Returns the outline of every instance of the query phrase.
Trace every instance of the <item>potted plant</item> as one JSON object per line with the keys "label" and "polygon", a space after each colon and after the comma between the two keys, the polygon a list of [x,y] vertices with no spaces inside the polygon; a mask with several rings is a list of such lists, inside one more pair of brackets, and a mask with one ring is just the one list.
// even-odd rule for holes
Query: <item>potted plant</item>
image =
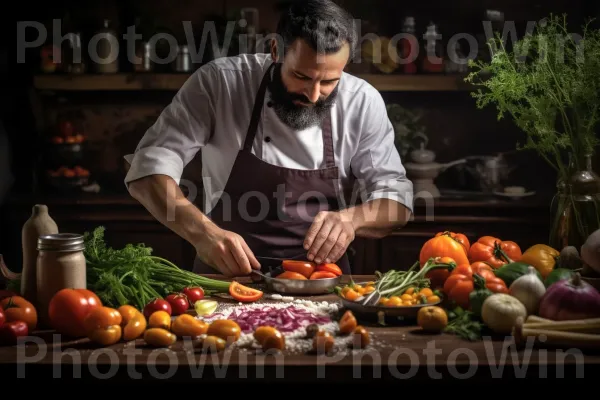
{"label": "potted plant", "polygon": [[548,243],[559,250],[570,244],[579,249],[590,234],[600,227],[600,181],[590,165],[598,142],[596,131],[600,117],[600,31],[591,29],[588,22],[577,35],[567,29],[566,16],[551,16],[537,24],[534,30],[515,42],[509,51],[500,37],[492,38],[488,43],[493,55],[490,62],[471,60],[469,64],[471,69],[464,81],[480,87],[472,93],[478,108],[494,104],[498,112],[498,119],[509,116],[526,135],[525,144],[517,144],[517,148],[533,150],[553,167],[557,174],[557,185],[556,194],[552,202],[553,222]]}

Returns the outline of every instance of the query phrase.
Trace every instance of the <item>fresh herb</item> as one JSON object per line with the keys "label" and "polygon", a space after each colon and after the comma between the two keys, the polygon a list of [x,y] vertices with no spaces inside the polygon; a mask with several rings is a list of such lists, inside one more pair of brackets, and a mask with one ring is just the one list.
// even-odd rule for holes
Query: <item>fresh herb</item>
{"label": "fresh herb", "polygon": [[573,167],[582,170],[586,168],[585,156],[592,154],[599,141],[596,135],[597,124],[600,120],[600,31],[590,29],[588,23],[582,27],[582,33],[575,35],[568,30],[565,16],[559,17],[551,15],[538,23],[533,31],[514,43],[512,52],[508,50],[500,36],[490,39],[489,44],[493,57],[489,63],[471,60],[470,65],[473,71],[466,77],[465,81],[484,88],[473,93],[478,109],[494,103],[500,120],[504,115],[510,115],[516,124],[527,136],[527,142],[520,148],[536,150],[559,174],[560,179],[566,181],[573,171],[569,171],[569,165],[564,159],[565,153],[571,156]]}
{"label": "fresh herb", "polygon": [[471,341],[476,341],[481,340],[482,336],[483,323],[473,312],[465,310],[460,307],[457,307],[448,312],[449,321],[444,331],[447,333],[454,334],[464,339]]}
{"label": "fresh herb", "polygon": [[127,304],[132,305],[141,310],[151,301],[156,298],[161,298],[173,292],[179,292],[184,288],[190,286],[197,286],[202,287],[206,294],[227,293],[229,288],[230,282],[223,281],[207,278],[186,270],[181,269],[171,262],[163,258],[152,255],[152,248],[148,247],[143,244],[127,244],[123,249],[114,249],[106,245],[104,238],[105,228],[100,226],[92,232],[84,232],[85,248],[84,252],[87,266],[87,287],[99,296],[105,306],[116,307]]}

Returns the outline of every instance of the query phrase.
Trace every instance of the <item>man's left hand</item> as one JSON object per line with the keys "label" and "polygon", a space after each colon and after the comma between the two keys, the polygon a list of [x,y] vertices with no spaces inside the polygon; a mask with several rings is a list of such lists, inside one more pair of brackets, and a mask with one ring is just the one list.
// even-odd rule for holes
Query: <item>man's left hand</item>
{"label": "man's left hand", "polygon": [[344,212],[339,212],[326,211],[318,213],[308,231],[303,247],[307,250],[308,256],[308,260],[317,263],[333,263],[342,257],[350,243],[355,239],[355,231],[350,213]]}

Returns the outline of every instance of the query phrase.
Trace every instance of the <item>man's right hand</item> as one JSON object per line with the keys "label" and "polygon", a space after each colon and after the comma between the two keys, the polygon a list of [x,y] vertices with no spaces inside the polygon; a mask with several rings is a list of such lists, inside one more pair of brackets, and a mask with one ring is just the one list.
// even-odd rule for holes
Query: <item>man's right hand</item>
{"label": "man's right hand", "polygon": [[217,269],[224,275],[228,277],[246,276],[250,274],[252,269],[260,269],[260,264],[256,259],[253,253],[243,238],[236,233],[222,229],[214,225],[208,227],[201,239],[195,245],[196,250],[199,257],[203,262]]}

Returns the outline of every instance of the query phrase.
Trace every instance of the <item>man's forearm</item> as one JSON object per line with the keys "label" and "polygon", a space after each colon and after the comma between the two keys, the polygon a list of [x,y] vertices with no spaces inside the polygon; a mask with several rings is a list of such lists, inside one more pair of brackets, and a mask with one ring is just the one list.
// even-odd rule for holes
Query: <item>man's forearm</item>
{"label": "man's forearm", "polygon": [[151,175],[135,181],[129,184],[129,193],[144,206],[157,220],[193,245],[199,236],[204,234],[207,227],[212,223],[207,216],[202,213],[193,203],[188,200],[177,184],[171,177],[164,175]]}
{"label": "man's forearm", "polygon": [[404,226],[408,221],[411,215],[410,211],[407,207],[396,201],[388,199],[377,199],[358,206],[350,208],[346,211],[350,213],[356,236],[370,238],[381,238],[386,236],[395,230]]}

